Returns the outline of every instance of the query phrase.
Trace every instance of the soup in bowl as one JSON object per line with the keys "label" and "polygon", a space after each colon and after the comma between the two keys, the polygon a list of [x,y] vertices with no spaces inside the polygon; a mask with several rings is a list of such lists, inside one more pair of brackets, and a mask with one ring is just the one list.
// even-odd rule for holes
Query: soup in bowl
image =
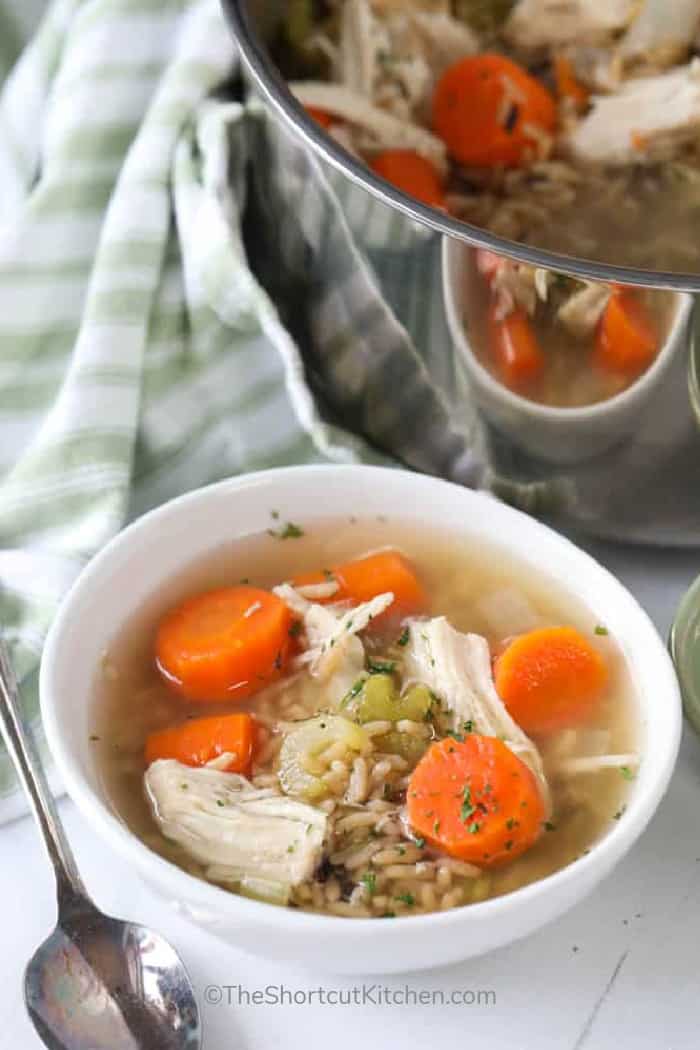
{"label": "soup in bowl", "polygon": [[[230,482],[179,500],[134,524],[95,561],[75,588],[53,628],[42,673],[42,700],[50,741],[69,790],[96,826],[145,876],[195,920],[253,950],[352,973],[414,969],[478,953],[529,931],[568,907],[605,874],[639,835],[664,790],[675,758],[679,727],[677,687],[666,651],[643,613],[609,574],[548,529],[489,499],[433,479],[370,468],[301,468]],[[110,589],[109,616],[91,616]]]}

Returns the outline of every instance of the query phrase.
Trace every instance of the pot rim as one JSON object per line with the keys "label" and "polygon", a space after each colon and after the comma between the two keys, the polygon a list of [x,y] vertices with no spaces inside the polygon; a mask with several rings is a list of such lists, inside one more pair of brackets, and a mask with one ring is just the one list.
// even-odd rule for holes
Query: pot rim
{"label": "pot rim", "polygon": [[471,224],[452,218],[445,213],[419,202],[390,185],[333,141],[306,112],[290,92],[284,80],[267,54],[249,12],[248,0],[222,0],[222,6],[238,43],[243,61],[258,89],[273,109],[296,133],[313,152],[383,203],[396,209],[414,221],[438,233],[535,267],[552,270],[575,278],[693,293],[700,292],[700,274],[646,270],[595,262],[533,247],[495,235]]}

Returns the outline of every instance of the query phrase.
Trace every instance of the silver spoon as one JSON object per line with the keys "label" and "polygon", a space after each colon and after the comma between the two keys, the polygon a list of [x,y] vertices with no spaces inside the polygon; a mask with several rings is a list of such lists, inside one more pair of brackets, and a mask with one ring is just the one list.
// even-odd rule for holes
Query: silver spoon
{"label": "silver spoon", "polygon": [[0,730],[31,804],[56,874],[58,917],[56,928],[37,950],[25,970],[25,1003],[39,1036],[50,1050],[201,1050],[201,1031],[198,1007],[190,979],[176,952],[166,941],[143,926],[106,916],[89,900],[63,829],[35,747],[22,722],[17,683],[4,645],[0,637]]}

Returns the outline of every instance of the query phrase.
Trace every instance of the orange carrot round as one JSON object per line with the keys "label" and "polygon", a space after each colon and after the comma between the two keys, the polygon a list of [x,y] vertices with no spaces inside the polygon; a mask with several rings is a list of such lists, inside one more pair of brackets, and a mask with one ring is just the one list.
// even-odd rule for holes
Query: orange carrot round
{"label": "orange carrot round", "polygon": [[426,159],[414,151],[394,149],[381,152],[371,160],[370,166],[374,172],[399,189],[427,205],[439,208],[445,207],[445,197],[442,179],[436,168]]}
{"label": "orange carrot round", "polygon": [[509,388],[517,391],[526,387],[541,376],[545,367],[545,357],[538,341],[534,326],[523,309],[517,307],[503,318],[499,317],[496,304],[490,306],[487,320],[490,352],[495,365],[502,382]]}
{"label": "orange carrot round", "polygon": [[315,107],[306,107],[310,117],[325,130],[329,129],[335,121],[333,116],[326,111]]}
{"label": "orange carrot round", "polygon": [[599,366],[607,371],[629,375],[640,374],[652,363],[659,349],[659,338],[653,318],[638,295],[633,291],[621,289],[613,292],[598,329],[594,359]]}
{"label": "orange carrot round", "polygon": [[339,589],[326,598],[314,599],[322,603],[348,601],[358,604],[366,602],[380,594],[390,592],[394,594],[394,603],[378,621],[390,614],[393,618],[397,615],[406,616],[427,610],[428,604],[427,595],[414,569],[408,560],[397,551],[387,550],[338,565],[327,571],[302,574],[293,579],[294,586],[314,585],[334,581]]}
{"label": "orange carrot round", "polygon": [[557,118],[555,102],[545,87],[516,63],[498,54],[483,54],[460,60],[445,72],[437,85],[433,101],[433,124],[435,132],[444,140],[451,155],[461,164],[471,167],[518,167],[523,165],[534,150],[541,135],[554,133]]}
{"label": "orange carrot round", "polygon": [[180,725],[151,733],[147,738],[145,748],[145,759],[147,766],[159,759],[174,759],[188,766],[202,766],[226,752],[232,756],[224,771],[247,775],[250,771],[254,746],[255,722],[249,713],[235,713],[190,720]]}
{"label": "orange carrot round", "polygon": [[534,775],[527,765],[497,738],[471,734],[461,741],[449,738],[433,743],[413,771],[407,790],[408,820],[414,832],[450,856],[482,866],[490,867],[513,859],[531,847],[540,835],[545,814],[544,803]]}
{"label": "orange carrot round", "polygon": [[286,665],[290,647],[291,613],[285,603],[269,592],[246,585],[210,591],[188,599],[166,615],[159,627],[156,639],[156,664],[166,682],[185,699],[192,701],[234,701],[243,700],[279,678]]}
{"label": "orange carrot round", "polygon": [[588,721],[596,712],[609,679],[608,669],[602,656],[587,639],[573,627],[553,627],[536,630],[520,636],[509,644],[496,662],[495,673],[496,689],[512,717],[526,732],[537,735],[578,726]]}

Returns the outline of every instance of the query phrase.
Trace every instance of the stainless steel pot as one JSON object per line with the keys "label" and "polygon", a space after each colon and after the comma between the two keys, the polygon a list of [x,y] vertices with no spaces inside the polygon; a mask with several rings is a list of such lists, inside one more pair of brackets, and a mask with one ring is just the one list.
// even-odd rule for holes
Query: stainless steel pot
{"label": "stainless steel pot", "polygon": [[[388,185],[329,138],[293,98],[267,49],[284,11],[277,0],[222,0],[241,51],[247,78],[265,113],[256,145],[247,240],[254,267],[277,301],[287,305],[283,317],[305,349],[310,380],[331,413],[365,433],[379,448],[403,458],[409,465],[487,487],[514,504],[600,534],[633,541],[683,545],[700,544],[700,436],[697,419],[697,370],[691,360],[689,397],[688,352],[692,329],[692,294],[700,292],[700,274],[635,270],[552,253],[500,238],[423,205]],[[460,336],[462,304],[455,300],[458,278],[475,246],[560,274],[604,282],[690,293],[679,300],[677,322],[656,366],[624,395],[589,410],[539,410],[487,387]],[[362,312],[352,319],[366,358],[342,368],[329,367],[330,347],[319,312],[328,322],[340,273],[358,265],[376,288],[391,317],[378,324]],[[371,390],[372,361],[386,361],[388,331],[396,353],[405,334],[409,353],[417,353],[438,399],[418,408],[416,369],[386,368],[381,383],[417,419],[413,442],[392,441],[392,424],[377,423],[378,390]],[[342,214],[347,238],[333,234],[329,243],[315,213],[319,195],[329,196]],[[281,213],[295,218],[290,228]]]}

